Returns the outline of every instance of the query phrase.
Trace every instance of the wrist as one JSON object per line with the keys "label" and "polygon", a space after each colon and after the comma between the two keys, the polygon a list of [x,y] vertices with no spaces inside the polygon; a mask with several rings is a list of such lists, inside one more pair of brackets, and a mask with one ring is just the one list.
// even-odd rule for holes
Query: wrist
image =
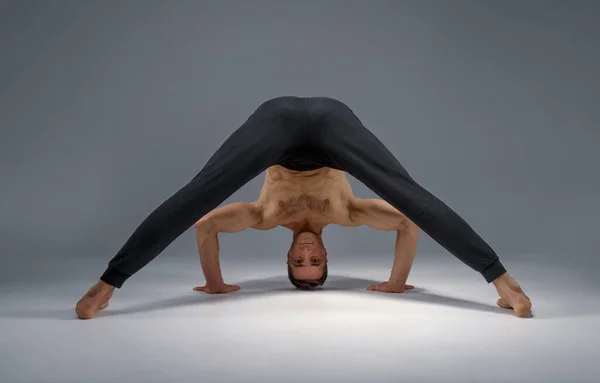
{"label": "wrist", "polygon": [[221,275],[219,275],[209,276],[205,275],[206,284],[212,286],[219,286],[223,284],[225,282],[224,281]]}
{"label": "wrist", "polygon": [[408,277],[409,273],[405,272],[395,272],[393,270],[388,280],[388,284],[392,285],[390,286],[395,286],[402,287],[406,284]]}
{"label": "wrist", "polygon": [[388,281],[388,284],[393,287],[402,287],[405,285],[407,278],[398,278],[390,277]]}

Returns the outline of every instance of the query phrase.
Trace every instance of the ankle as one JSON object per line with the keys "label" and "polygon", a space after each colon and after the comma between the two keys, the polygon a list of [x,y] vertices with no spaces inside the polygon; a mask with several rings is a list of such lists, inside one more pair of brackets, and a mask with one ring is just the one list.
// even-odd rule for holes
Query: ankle
{"label": "ankle", "polygon": [[496,287],[503,286],[507,285],[510,280],[513,279],[507,274],[509,273],[505,272],[494,280],[492,282]]}
{"label": "ankle", "polygon": [[114,289],[114,287],[102,281],[99,281],[94,285],[90,288],[86,294],[86,297],[91,298],[97,297],[104,296],[111,294]]}
{"label": "ankle", "polygon": [[114,291],[115,287],[101,280],[97,283],[97,285],[100,291],[104,292],[107,291]]}

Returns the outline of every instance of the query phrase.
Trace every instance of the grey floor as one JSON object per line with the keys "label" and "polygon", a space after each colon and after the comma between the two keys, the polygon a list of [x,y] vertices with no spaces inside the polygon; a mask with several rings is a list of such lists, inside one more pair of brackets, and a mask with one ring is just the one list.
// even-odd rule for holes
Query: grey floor
{"label": "grey floor", "polygon": [[600,288],[590,267],[573,265],[567,261],[550,265],[543,261],[543,255],[526,257],[527,261],[504,258],[512,274],[526,290],[534,304],[533,318],[520,319],[494,305],[497,297],[494,288],[449,255],[419,255],[410,279],[419,289],[408,293],[391,295],[364,291],[367,285],[387,278],[391,259],[381,256],[330,260],[330,277],[325,290],[314,292],[294,291],[286,280],[284,262],[238,263],[222,261],[227,281],[241,284],[243,290],[229,295],[212,296],[192,291],[193,286],[202,282],[199,265],[193,257],[165,257],[157,259],[114,294],[110,307],[92,321],[75,320],[73,305],[103,270],[105,260],[79,259],[32,263],[26,278],[12,275],[0,287],[0,381],[4,383],[31,382],[289,382],[554,382],[600,382]]}

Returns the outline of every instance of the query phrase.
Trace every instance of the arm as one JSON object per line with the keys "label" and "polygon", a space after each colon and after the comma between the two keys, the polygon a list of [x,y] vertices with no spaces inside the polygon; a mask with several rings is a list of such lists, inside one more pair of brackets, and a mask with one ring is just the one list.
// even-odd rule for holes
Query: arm
{"label": "arm", "polygon": [[406,282],[412,266],[417,247],[420,228],[386,201],[375,199],[354,199],[350,205],[350,217],[353,222],[360,225],[366,225],[378,230],[397,232],[395,247],[395,252],[394,261],[389,281],[388,283],[393,287],[403,289]]}
{"label": "arm", "polygon": [[219,260],[219,250],[218,233],[230,233],[239,232],[258,224],[262,219],[262,215],[260,207],[255,203],[249,203],[239,202],[226,205],[213,210],[194,224],[202,269],[205,276],[207,286],[219,286],[223,284],[222,275]]}

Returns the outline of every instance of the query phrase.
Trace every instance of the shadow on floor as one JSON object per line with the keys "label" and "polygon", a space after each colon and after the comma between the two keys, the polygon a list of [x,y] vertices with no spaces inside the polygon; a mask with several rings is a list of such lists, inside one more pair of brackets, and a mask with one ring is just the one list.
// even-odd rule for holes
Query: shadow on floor
{"label": "shadow on floor", "polygon": [[[200,304],[215,304],[243,299],[250,299],[255,297],[270,296],[281,294],[316,294],[334,291],[365,295],[378,299],[401,301],[421,302],[425,304],[438,305],[458,308],[462,309],[513,315],[512,310],[502,309],[496,306],[458,298],[431,293],[421,288],[416,288],[401,294],[395,294],[367,291],[367,286],[380,283],[380,281],[340,276],[330,276],[325,286],[321,289],[314,291],[301,291],[292,286],[286,276],[244,281],[234,283],[241,286],[241,290],[232,293],[212,295],[200,292],[192,291],[181,296],[136,304],[123,308],[108,308],[99,312],[95,318],[117,316],[165,310],[179,307],[192,306]],[[37,318],[57,319],[68,320],[75,319],[74,307],[66,309],[34,310],[16,310],[12,312],[1,312],[0,317]]]}

